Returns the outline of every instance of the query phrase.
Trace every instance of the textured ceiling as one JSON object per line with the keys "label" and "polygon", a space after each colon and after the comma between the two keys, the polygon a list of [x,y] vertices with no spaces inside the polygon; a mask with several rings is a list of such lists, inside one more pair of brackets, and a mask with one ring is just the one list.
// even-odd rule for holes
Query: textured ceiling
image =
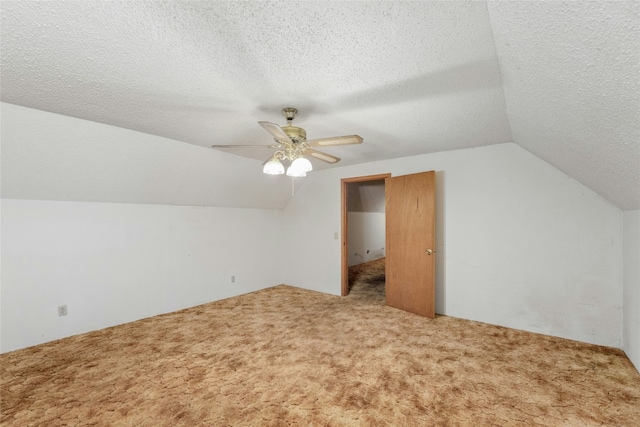
{"label": "textured ceiling", "polygon": [[640,209],[640,2],[489,2],[489,13],[493,24],[497,52],[501,65],[508,116],[515,142],[568,174],[624,209]]}
{"label": "textured ceiling", "polygon": [[[1,1],[1,101],[152,134],[203,147],[215,144],[269,144],[270,136],[256,123],[259,119],[285,124],[279,109],[294,105],[300,112],[294,124],[306,128],[309,139],[356,133],[366,139],[363,145],[326,149],[342,158],[345,165],[404,156],[514,141],[587,185],[623,209],[640,209],[640,150],[638,122],[639,104],[638,3],[611,2],[561,4],[554,2],[376,2],[44,2]],[[29,197],[17,176],[25,155],[7,156],[3,141],[3,195]],[[107,201],[131,201],[126,187],[106,178],[98,184]],[[118,182],[139,180],[139,171],[118,168]],[[83,164],[83,157],[101,158],[89,147],[82,147],[72,164]],[[218,176],[216,164],[202,180],[228,182],[228,172]],[[94,200],[89,184],[85,194],[55,196],[63,199]],[[238,154],[264,160],[270,153],[233,150]],[[246,161],[221,152],[212,162]],[[264,186],[247,184],[242,192],[264,192]],[[49,149],[48,162],[62,161]],[[83,180],[84,168],[77,168],[76,180]],[[200,204],[202,200],[192,201],[181,198],[179,203]],[[35,146],[28,155],[43,156]],[[62,183],[56,194],[65,193]],[[113,169],[111,162],[101,169]]]}

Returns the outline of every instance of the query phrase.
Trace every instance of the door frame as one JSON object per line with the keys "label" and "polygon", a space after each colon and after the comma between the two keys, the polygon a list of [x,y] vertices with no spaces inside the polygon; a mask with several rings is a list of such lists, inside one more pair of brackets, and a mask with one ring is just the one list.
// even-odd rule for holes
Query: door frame
{"label": "door frame", "polygon": [[374,181],[384,180],[387,178],[391,177],[391,173],[386,173],[384,174],[372,175],[348,178],[341,179],[341,295],[344,296],[348,295],[349,290],[348,277],[348,223],[347,219],[348,215],[348,184],[352,183]]}

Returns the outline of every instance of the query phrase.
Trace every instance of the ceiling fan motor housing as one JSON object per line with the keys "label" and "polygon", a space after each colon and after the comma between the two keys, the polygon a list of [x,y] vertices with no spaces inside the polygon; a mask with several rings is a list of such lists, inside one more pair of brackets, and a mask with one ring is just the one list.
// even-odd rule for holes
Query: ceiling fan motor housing
{"label": "ceiling fan motor housing", "polygon": [[306,132],[303,128],[292,126],[283,126],[282,129],[294,142],[295,143],[297,143],[306,141]]}
{"label": "ceiling fan motor housing", "polygon": [[298,112],[296,108],[288,107],[282,109],[282,113],[287,121],[288,125],[282,127],[283,131],[292,139],[294,143],[302,142],[306,141],[306,131],[303,129],[298,127],[292,126],[292,122]]}

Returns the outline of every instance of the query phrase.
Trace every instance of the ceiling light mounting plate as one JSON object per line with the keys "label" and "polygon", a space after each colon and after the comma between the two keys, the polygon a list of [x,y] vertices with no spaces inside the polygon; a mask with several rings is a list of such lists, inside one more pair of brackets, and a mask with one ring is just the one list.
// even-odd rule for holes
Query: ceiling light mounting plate
{"label": "ceiling light mounting plate", "polygon": [[290,122],[294,119],[297,113],[298,112],[296,108],[288,107],[282,109],[282,112],[287,121]]}

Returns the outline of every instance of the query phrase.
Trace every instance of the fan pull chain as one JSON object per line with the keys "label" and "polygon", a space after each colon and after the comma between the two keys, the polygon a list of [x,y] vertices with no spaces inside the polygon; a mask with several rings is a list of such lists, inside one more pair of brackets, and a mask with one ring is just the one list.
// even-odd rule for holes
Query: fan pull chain
{"label": "fan pull chain", "polygon": [[292,197],[295,196],[295,178],[293,177],[291,177],[292,189]]}

